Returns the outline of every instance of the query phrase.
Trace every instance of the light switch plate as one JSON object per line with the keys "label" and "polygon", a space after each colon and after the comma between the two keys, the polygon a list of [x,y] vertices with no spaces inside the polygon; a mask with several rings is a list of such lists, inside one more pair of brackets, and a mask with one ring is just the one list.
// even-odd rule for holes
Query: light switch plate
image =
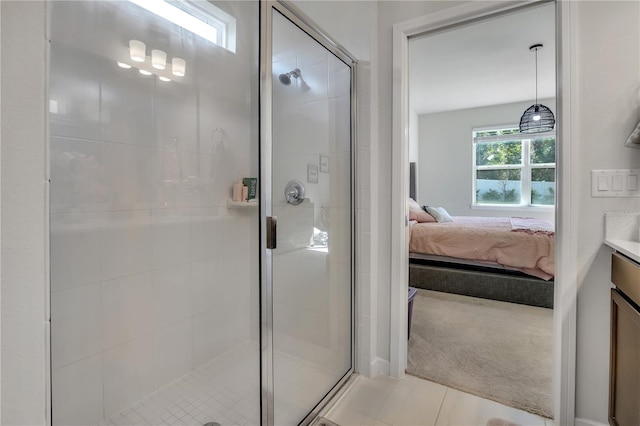
{"label": "light switch plate", "polygon": [[620,169],[618,170],[592,170],[592,197],[640,197],[640,169]]}

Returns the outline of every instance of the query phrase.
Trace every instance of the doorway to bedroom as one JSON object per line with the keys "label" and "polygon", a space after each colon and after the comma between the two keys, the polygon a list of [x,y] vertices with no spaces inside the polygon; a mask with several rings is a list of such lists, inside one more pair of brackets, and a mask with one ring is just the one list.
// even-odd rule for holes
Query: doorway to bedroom
{"label": "doorway to bedroom", "polygon": [[543,2],[410,37],[408,44],[408,131],[409,255],[410,320],[407,353],[407,373],[552,419],[553,415],[552,398],[554,274],[555,270],[556,140],[555,127],[533,133],[520,132],[520,119],[531,105],[545,105],[556,115],[556,77],[555,3]]}

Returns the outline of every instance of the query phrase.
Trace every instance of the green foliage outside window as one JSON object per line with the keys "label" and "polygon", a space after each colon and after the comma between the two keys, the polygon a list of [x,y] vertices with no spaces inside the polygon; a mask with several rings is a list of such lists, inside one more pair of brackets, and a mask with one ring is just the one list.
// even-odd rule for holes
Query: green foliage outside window
{"label": "green foliage outside window", "polygon": [[[524,177],[530,184],[531,195],[530,203],[536,205],[555,205],[555,172],[556,150],[554,137],[534,139],[530,141],[517,139],[513,141],[476,142],[476,183],[483,182],[483,189],[476,189],[476,203],[481,204],[521,204],[520,188],[522,183],[522,172],[528,173]],[[500,129],[475,132],[475,138],[518,134],[518,129]],[[529,151],[529,158],[523,158],[523,151],[526,147]],[[491,166],[511,166],[516,168],[495,168]],[[486,189],[488,181],[492,181],[492,188]],[[544,167],[548,164],[553,167]]]}
{"label": "green foliage outside window", "polygon": [[555,163],[556,159],[555,150],[555,138],[546,138],[544,139],[540,139],[532,140],[530,145],[531,157],[531,163],[534,164],[551,163]]}
{"label": "green foliage outside window", "polygon": [[[555,138],[540,139],[532,140],[530,144],[531,164],[555,164],[556,159]],[[531,191],[531,203],[535,205],[555,205],[555,189],[547,186],[546,190],[538,191],[533,187]],[[542,182],[555,182],[555,168],[548,168],[531,168],[531,183]]]}
{"label": "green foliage outside window", "polygon": [[512,165],[521,164],[522,160],[522,143],[519,141],[514,141],[512,142],[504,142],[482,143],[477,144],[476,151],[476,165],[480,166],[491,165]]}

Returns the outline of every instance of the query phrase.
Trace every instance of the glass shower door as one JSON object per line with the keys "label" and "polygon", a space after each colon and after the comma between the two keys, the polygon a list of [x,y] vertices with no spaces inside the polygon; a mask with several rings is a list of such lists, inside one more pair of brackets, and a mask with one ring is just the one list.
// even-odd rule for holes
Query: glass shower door
{"label": "glass shower door", "polygon": [[258,176],[258,101],[259,3],[244,1],[190,1],[134,0],[126,1],[50,1],[49,125],[51,185],[51,345],[52,425],[200,425],[211,422],[227,425],[260,425],[259,264],[259,211],[254,203],[230,201],[235,181]]}
{"label": "glass shower door", "polygon": [[314,408],[352,369],[352,230],[351,67],[310,35],[311,31],[294,17],[290,19],[272,8],[272,149],[271,204],[272,216],[277,217],[277,247],[272,250],[273,380],[274,425],[298,424],[309,420]]}

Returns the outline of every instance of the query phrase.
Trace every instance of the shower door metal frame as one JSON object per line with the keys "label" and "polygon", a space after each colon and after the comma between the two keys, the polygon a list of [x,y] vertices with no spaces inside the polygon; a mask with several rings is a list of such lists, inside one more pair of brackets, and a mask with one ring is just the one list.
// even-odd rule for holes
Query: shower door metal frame
{"label": "shower door metal frame", "polygon": [[260,53],[259,58],[260,80],[260,143],[259,147],[260,167],[260,296],[260,320],[261,421],[263,425],[274,426],[274,393],[273,334],[273,260],[272,249],[267,249],[267,217],[272,217],[272,151],[273,147],[272,108],[273,93],[272,86],[272,34],[273,24],[272,15],[274,10],[280,13],[349,67],[351,80],[350,113],[350,180],[351,198],[350,202],[351,222],[351,272],[351,367],[345,374],[299,424],[306,425],[312,422],[322,410],[349,380],[355,372],[357,332],[355,325],[357,304],[355,287],[356,269],[356,214],[357,210],[356,183],[356,114],[356,71],[357,59],[294,5],[284,0],[260,0]]}

